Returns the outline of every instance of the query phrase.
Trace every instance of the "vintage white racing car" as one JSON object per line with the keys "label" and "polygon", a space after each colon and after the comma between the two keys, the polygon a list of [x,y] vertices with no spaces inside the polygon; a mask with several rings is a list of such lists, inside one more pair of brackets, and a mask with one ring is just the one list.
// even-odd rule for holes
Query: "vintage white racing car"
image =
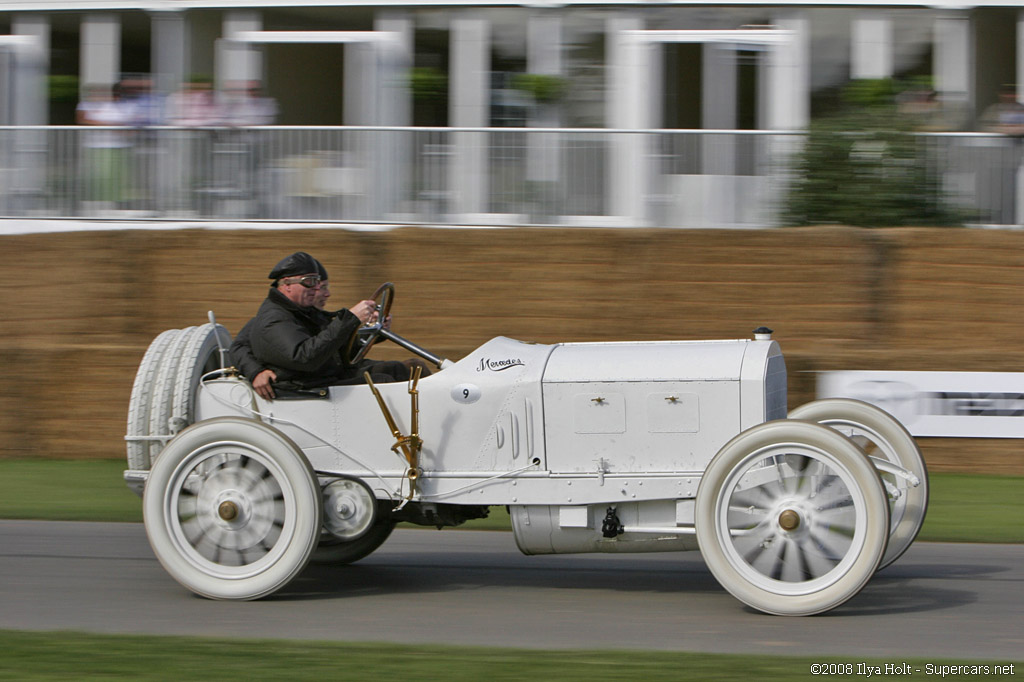
{"label": "vintage white racing car", "polygon": [[[766,613],[803,616],[830,610],[856,595],[877,570],[895,561],[914,541],[927,511],[928,485],[924,462],[912,437],[892,416],[868,404],[840,398],[813,402],[787,414],[787,370],[779,347],[765,327],[743,340],[538,344],[496,337],[456,362],[445,360],[377,325],[361,331],[359,354],[384,335],[438,366],[440,370],[407,383],[337,386],[266,402],[225,361],[230,336],[211,316],[209,324],[161,333],[145,353],[132,390],[128,421],[126,482],[143,497],[145,528],[156,557],[175,579],[195,593],[215,599],[257,599],[284,587],[312,561],[347,563],[361,559],[382,545],[398,521],[444,528],[486,515],[490,506],[507,506],[517,547],[526,554],[700,550],[713,575],[739,600]],[[394,289],[386,284],[377,298],[382,314],[389,310]]]}

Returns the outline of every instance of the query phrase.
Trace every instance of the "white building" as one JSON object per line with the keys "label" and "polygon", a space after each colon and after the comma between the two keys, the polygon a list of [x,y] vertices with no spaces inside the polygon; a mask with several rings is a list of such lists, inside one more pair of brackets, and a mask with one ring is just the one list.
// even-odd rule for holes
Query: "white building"
{"label": "white building", "polygon": [[[0,125],[72,124],[73,104],[49,97],[47,76],[75,76],[80,90],[91,84],[113,85],[126,74],[150,74],[159,93],[170,94],[194,74],[209,74],[220,89],[242,81],[258,81],[279,106],[277,124],[299,126],[431,126],[461,128],[512,126],[630,130],[688,129],[801,131],[812,117],[829,109],[841,87],[854,77],[930,80],[955,129],[975,130],[980,112],[995,102],[1003,85],[1018,83],[1024,64],[1024,4],[1000,0],[971,5],[956,0],[921,0],[897,4],[866,0],[837,5],[797,0],[785,4],[745,0],[729,4],[699,0],[651,2],[600,0],[353,1],[337,0],[0,0]],[[642,174],[634,172],[641,146],[627,141],[614,147],[609,216],[639,216]],[[463,215],[487,214],[490,208],[478,204],[486,194],[483,150],[456,140],[452,146]],[[534,102],[513,86],[522,74],[554,76],[565,88],[554,102]],[[720,167],[702,171],[719,177],[736,175],[736,154],[708,153]],[[412,83],[440,83],[436,93]]]}

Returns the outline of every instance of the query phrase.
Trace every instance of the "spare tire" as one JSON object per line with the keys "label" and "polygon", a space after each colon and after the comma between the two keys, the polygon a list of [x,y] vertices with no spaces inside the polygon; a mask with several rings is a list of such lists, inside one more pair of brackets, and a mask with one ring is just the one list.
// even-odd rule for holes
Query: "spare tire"
{"label": "spare tire", "polygon": [[181,350],[174,386],[169,427],[171,435],[175,435],[195,421],[195,401],[197,388],[203,376],[224,366],[220,350],[229,348],[231,343],[231,335],[224,326],[213,323],[208,323],[197,328],[186,342]]}
{"label": "spare tire", "polygon": [[135,437],[145,437],[150,435],[149,424],[153,392],[165,352],[181,333],[180,329],[170,329],[159,334],[151,343],[141,361],[134,381],[129,404],[127,424],[127,463],[129,469],[144,470],[149,469],[149,443],[144,440],[131,440]]}
{"label": "spare tire", "polygon": [[[174,392],[180,359],[185,348],[198,328],[189,326],[182,331],[168,347],[163,356],[153,384],[149,421],[149,436],[166,436],[169,441],[171,435],[169,422],[172,414]],[[163,440],[149,440],[148,445],[148,460],[144,468],[148,469],[167,443]]]}

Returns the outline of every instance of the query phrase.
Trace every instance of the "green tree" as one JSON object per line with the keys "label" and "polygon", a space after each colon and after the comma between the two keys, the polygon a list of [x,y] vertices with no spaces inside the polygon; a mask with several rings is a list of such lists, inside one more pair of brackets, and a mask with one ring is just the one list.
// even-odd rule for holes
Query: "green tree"
{"label": "green tree", "polygon": [[897,85],[890,79],[853,81],[844,91],[841,109],[838,113],[812,122],[795,166],[793,179],[783,213],[783,222],[794,225],[841,224],[867,227],[952,225],[961,222],[955,210],[945,204],[938,175],[929,161],[925,139],[913,133],[911,122],[897,113],[895,98]]}

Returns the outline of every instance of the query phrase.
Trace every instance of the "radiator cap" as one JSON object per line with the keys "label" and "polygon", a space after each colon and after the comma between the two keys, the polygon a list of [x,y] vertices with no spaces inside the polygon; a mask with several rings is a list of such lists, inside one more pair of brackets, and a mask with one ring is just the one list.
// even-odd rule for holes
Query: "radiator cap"
{"label": "radiator cap", "polygon": [[765,326],[761,326],[756,329],[753,332],[755,340],[764,341],[771,340],[771,336],[773,332],[773,330]]}

